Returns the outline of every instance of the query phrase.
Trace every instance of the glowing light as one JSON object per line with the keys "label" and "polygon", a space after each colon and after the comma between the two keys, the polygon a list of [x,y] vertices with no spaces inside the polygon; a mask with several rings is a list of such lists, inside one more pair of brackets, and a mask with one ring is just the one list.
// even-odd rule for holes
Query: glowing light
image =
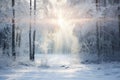
{"label": "glowing light", "polygon": [[48,0],[53,4],[57,4],[61,5],[67,2],[65,1],[67,0]]}
{"label": "glowing light", "polygon": [[66,27],[64,26],[66,25],[64,20],[61,16],[59,19],[58,17],[58,24],[60,28]]}
{"label": "glowing light", "polygon": [[59,18],[58,21],[58,22],[61,27],[63,23],[64,25],[64,22],[62,18]]}

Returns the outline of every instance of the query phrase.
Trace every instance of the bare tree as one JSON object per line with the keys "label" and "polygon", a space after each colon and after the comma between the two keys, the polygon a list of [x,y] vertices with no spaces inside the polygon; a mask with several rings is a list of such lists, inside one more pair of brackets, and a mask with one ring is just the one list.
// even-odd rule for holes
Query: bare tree
{"label": "bare tree", "polygon": [[30,0],[30,22],[29,35],[29,57],[31,61],[32,59],[32,52],[31,39],[31,20],[32,8],[32,0]]}
{"label": "bare tree", "polygon": [[14,9],[15,4],[15,0],[12,0],[12,15],[13,13],[12,22],[12,55],[14,58],[15,59],[16,58],[15,45],[15,7]]}
{"label": "bare tree", "polygon": [[[100,43],[99,38],[99,23],[97,18],[96,25],[96,42],[98,57],[100,54],[100,48],[99,41]],[[96,9],[98,13],[99,7],[99,0],[94,1],[96,2]]]}
{"label": "bare tree", "polygon": [[120,15],[118,15],[118,19],[119,29],[119,48],[120,46]]}
{"label": "bare tree", "polygon": [[[35,42],[36,30],[34,30],[33,35],[33,48],[32,59],[34,62],[35,56]],[[36,0],[34,0],[34,26],[36,26]]]}
{"label": "bare tree", "polygon": [[[31,25],[32,27],[31,23],[31,19],[32,15],[31,16],[32,12],[32,0],[30,0],[30,24],[29,37],[29,44],[30,48],[29,46],[30,50],[29,48],[30,54],[30,60],[33,61],[34,61],[35,57],[35,41],[36,31],[35,29],[32,33]],[[34,27],[36,24],[36,0],[34,0]],[[32,34],[33,32],[33,36]],[[33,39],[32,40],[32,38],[33,38]]]}
{"label": "bare tree", "polygon": [[16,49],[17,49],[16,53],[19,54],[20,50],[21,42],[21,32],[22,32],[20,28],[18,26],[16,29]]}
{"label": "bare tree", "polygon": [[35,41],[36,31],[34,29],[33,36],[33,52],[32,59],[34,62],[35,56]]}
{"label": "bare tree", "polygon": [[[119,48],[120,48],[120,14],[118,14],[118,25],[119,23],[118,28],[119,26]],[[120,12],[120,6],[118,6],[118,13]],[[120,1],[118,0],[117,4],[118,2],[118,5],[120,5]]]}
{"label": "bare tree", "polygon": [[98,56],[100,56],[100,46],[99,41],[100,43],[99,36],[99,28],[98,19],[96,22],[96,43]]}

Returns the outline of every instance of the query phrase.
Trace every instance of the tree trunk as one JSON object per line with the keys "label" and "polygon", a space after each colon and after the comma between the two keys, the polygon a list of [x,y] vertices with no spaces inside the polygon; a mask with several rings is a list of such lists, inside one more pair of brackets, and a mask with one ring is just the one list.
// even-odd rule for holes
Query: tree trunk
{"label": "tree trunk", "polygon": [[[32,8],[32,0],[30,0],[30,24],[29,37],[29,46],[30,50],[29,48],[30,55],[28,56],[30,56],[30,60],[33,61],[34,61],[35,57],[35,37],[36,33],[35,29],[32,36],[31,24],[31,20]],[[34,27],[36,24],[35,25],[36,22],[36,0],[34,0]],[[33,40],[32,39],[33,36]],[[33,41],[33,43],[31,42]]]}
{"label": "tree trunk", "polygon": [[14,59],[16,58],[15,45],[15,9],[14,8],[15,4],[15,0],[12,0],[12,11],[13,15],[12,20],[12,55]]}
{"label": "tree trunk", "polygon": [[31,28],[30,26],[29,35],[29,49],[30,55],[29,56],[31,61],[32,59],[32,52],[31,39]]}
{"label": "tree trunk", "polygon": [[99,42],[100,44],[99,37],[99,25],[97,20],[96,25],[96,40],[97,52],[99,58],[100,54],[100,45]]}
{"label": "tree trunk", "polygon": [[[36,31],[34,29],[33,35],[33,39],[32,52],[32,61],[34,61],[35,57],[35,41]],[[34,26],[36,26],[36,0],[34,0]]]}
{"label": "tree trunk", "polygon": [[29,34],[29,57],[30,61],[32,58],[31,57],[32,53],[31,44],[31,17],[32,5],[32,0],[30,0],[30,21]]}
{"label": "tree trunk", "polygon": [[[98,19],[100,18],[98,18],[96,21],[96,45],[98,58],[99,62],[100,60],[100,38],[99,40],[100,36],[100,32],[99,29],[100,31],[99,20]],[[98,13],[99,10],[99,6],[100,8],[99,4],[99,0],[96,0],[96,10]]]}
{"label": "tree trunk", "polygon": [[20,50],[21,38],[21,31],[19,27],[17,27],[16,32],[16,48],[17,50],[16,52],[19,56]]}
{"label": "tree trunk", "polygon": [[30,22],[29,35],[29,57],[31,61],[33,61],[32,56],[32,46],[31,42],[32,44],[32,38],[31,40],[32,36],[31,34],[32,34],[31,26],[32,27],[31,19],[32,13],[32,0],[30,0]]}
{"label": "tree trunk", "polygon": [[115,36],[113,31],[111,32],[112,38],[111,37],[112,41],[111,39],[112,47],[112,55],[114,55],[115,49],[114,44],[115,46],[114,41],[114,36]]}
{"label": "tree trunk", "polygon": [[120,47],[120,15],[118,15],[118,19],[119,29],[119,49]]}
{"label": "tree trunk", "polygon": [[104,0],[104,6],[106,6],[106,0]]}
{"label": "tree trunk", "polygon": [[99,3],[100,1],[99,0],[95,0],[96,5],[96,9],[98,12],[99,8]]}
{"label": "tree trunk", "polygon": [[17,40],[19,40],[18,45],[19,49],[21,45],[21,36],[22,32],[20,31],[19,35],[19,39]]}
{"label": "tree trunk", "polygon": [[3,42],[3,54],[5,54],[6,46],[6,44],[4,40]]}
{"label": "tree trunk", "polygon": [[35,41],[36,31],[34,29],[33,36],[33,52],[32,59],[34,62],[35,56]]}

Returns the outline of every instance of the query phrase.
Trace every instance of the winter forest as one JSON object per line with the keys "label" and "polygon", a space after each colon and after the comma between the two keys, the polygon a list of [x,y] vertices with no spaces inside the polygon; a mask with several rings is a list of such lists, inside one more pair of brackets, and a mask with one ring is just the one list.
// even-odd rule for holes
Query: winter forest
{"label": "winter forest", "polygon": [[120,0],[0,0],[0,80],[120,80]]}

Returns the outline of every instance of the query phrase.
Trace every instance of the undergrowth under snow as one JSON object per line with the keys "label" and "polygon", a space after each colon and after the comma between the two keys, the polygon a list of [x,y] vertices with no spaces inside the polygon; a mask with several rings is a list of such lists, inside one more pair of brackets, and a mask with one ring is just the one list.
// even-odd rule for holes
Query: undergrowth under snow
{"label": "undergrowth under snow", "polygon": [[120,63],[116,62],[109,63],[93,64],[94,63],[88,64],[83,64],[79,63],[76,57],[75,56],[67,55],[46,55],[48,56],[41,55],[37,55],[36,60],[35,62],[31,62],[25,59],[19,59],[19,61],[13,62],[9,60],[9,62],[7,58],[5,62],[1,60],[3,59],[1,57],[0,66],[0,80],[119,80],[120,78]]}

